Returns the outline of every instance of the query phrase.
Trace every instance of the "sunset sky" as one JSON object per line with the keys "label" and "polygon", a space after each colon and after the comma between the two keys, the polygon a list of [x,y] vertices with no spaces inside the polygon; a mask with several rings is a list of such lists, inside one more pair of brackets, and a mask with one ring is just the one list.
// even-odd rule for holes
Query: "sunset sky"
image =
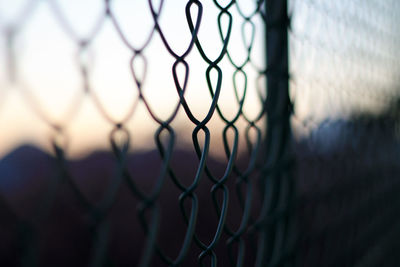
{"label": "sunset sky", "polygon": [[[119,121],[128,113],[138,95],[138,90],[132,78],[129,64],[132,53],[121,40],[110,19],[106,19],[89,45],[87,53],[77,57],[79,47],[76,38],[81,39],[90,35],[104,11],[103,2],[98,0],[38,1],[16,1],[0,0],[0,157],[20,143],[32,142],[48,148],[52,132],[46,120],[66,126],[71,154],[78,155],[96,147],[108,147],[107,137],[113,126],[94,104],[93,97],[84,94],[84,87],[78,60],[88,62],[90,87],[112,120]],[[318,120],[329,117],[345,116],[355,110],[378,110],[397,92],[399,64],[395,61],[399,40],[393,37],[398,20],[394,17],[385,17],[380,12],[369,20],[370,28],[364,26],[373,7],[373,1],[367,1],[364,6],[357,8],[343,1],[328,3],[321,1],[289,1],[292,16],[292,25],[290,54],[292,98],[296,100],[296,117],[303,119],[313,116]],[[172,77],[172,65],[175,59],[167,52],[157,32],[142,53],[147,61],[147,71],[143,83],[143,92],[155,114],[161,118],[167,118],[179,100]],[[129,43],[137,48],[143,45],[154,25],[147,1],[114,0],[111,5],[112,11]],[[168,42],[178,55],[187,49],[191,36],[185,15],[185,1],[169,1],[165,0],[159,22]],[[211,102],[205,75],[207,65],[194,47],[186,59],[189,65],[189,77],[186,98],[195,115],[203,119]],[[247,65],[244,69],[247,75],[248,90],[243,110],[251,117],[255,117],[260,109],[256,88],[257,69],[264,69],[264,30],[260,16],[256,16],[253,20],[255,27],[254,45],[251,56],[254,66]],[[217,25],[218,9],[209,1],[203,1],[203,16],[199,32],[199,39],[208,57],[215,60],[222,46]],[[150,116],[141,102],[126,126],[131,132],[134,145],[144,149],[151,140],[157,125]],[[227,117],[233,117],[238,108],[233,91],[232,75],[235,70],[225,57],[219,65],[223,71],[220,105]],[[228,49],[234,61],[239,64],[245,59],[246,49],[241,36],[241,25],[243,20],[234,6],[230,10],[233,17],[232,34]],[[14,45],[16,82],[10,83],[9,53],[5,31],[9,25],[19,26]],[[182,109],[173,125],[180,131],[189,133],[184,137],[190,142],[192,126]],[[255,1],[242,0],[237,2],[244,14],[249,14],[256,8]],[[214,117],[210,123],[214,132],[220,137],[223,125],[220,119]],[[139,76],[143,75],[143,62],[139,59],[134,62],[135,73]],[[243,92],[244,77],[238,74],[239,91]],[[184,69],[181,65],[178,69],[178,75],[182,80]],[[265,92],[265,80],[260,80],[258,86]],[[251,27],[245,27],[246,39],[251,35]],[[196,16],[198,8],[192,7],[192,17]],[[399,5],[393,2],[393,10],[400,10]],[[227,16],[222,21],[223,27],[227,25]],[[370,42],[370,35],[379,37]],[[388,9],[383,3],[379,8]],[[244,121],[240,120],[238,125],[244,125]],[[212,78],[216,78],[216,73],[212,73]]]}
{"label": "sunset sky", "polygon": [[[39,143],[46,146],[51,130],[43,117],[58,124],[65,124],[70,137],[70,148],[73,154],[95,147],[108,146],[107,136],[113,126],[95,106],[93,100],[90,96],[83,94],[83,82],[79,69],[79,59],[87,61],[89,65],[89,84],[112,120],[119,121],[126,115],[138,95],[138,91],[130,73],[130,60],[132,53],[120,39],[110,19],[106,19],[88,47],[89,52],[81,57],[77,57],[78,45],[73,36],[83,38],[91,33],[104,8],[102,1],[55,1],[55,7],[48,1],[40,1],[23,17],[14,45],[17,83],[9,84],[9,65],[1,64],[1,93],[5,95],[0,111],[1,138],[0,154],[4,154],[19,143],[30,142]],[[147,62],[147,72],[143,84],[144,94],[155,114],[161,118],[167,118],[178,102],[178,98],[172,76],[172,66],[174,59],[166,50],[157,33],[143,52]],[[140,47],[148,37],[154,24],[146,1],[122,1],[113,1],[112,9],[125,36],[134,47]],[[185,16],[185,4],[174,1],[165,1],[159,23],[171,47],[178,55],[187,49],[191,36]],[[186,98],[195,115],[199,118],[204,117],[211,102],[205,76],[207,65],[201,58],[195,47],[186,59],[189,64],[189,76]],[[206,3],[204,7],[199,38],[208,57],[215,60],[222,46],[217,27],[218,9],[212,4]],[[126,125],[133,133],[133,139],[141,146],[145,140],[151,140],[157,125],[150,117],[143,104],[139,103],[131,120]],[[222,90],[220,104],[227,117],[232,117],[238,108],[232,89],[232,77],[234,69],[226,57],[219,65],[223,71]],[[238,64],[245,60],[246,53],[241,36],[241,24],[243,20],[234,8],[232,9],[233,21],[232,37],[228,48],[232,57]],[[0,10],[0,24],[3,29],[17,21],[23,7],[29,1],[1,1]],[[256,71],[250,66],[246,66],[248,93],[245,104],[245,110],[251,116],[256,116],[260,108],[255,89]],[[261,20],[258,16],[254,21],[256,28],[252,60],[260,69],[264,66],[263,45],[263,31]],[[176,122],[177,127],[193,129],[181,109]],[[6,63],[8,54],[5,34],[1,34],[1,55],[0,62]],[[139,77],[143,72],[143,60],[135,60],[134,67]],[[245,4],[242,8],[248,15],[255,8],[255,4]],[[61,10],[65,23],[53,14]],[[181,79],[185,73],[182,65],[178,70],[178,75]],[[238,74],[237,83],[244,84],[244,78]],[[79,105],[75,104],[75,99],[83,100]],[[197,12],[196,7],[192,7],[194,17]],[[219,124],[216,119],[210,123]],[[216,78],[216,73],[212,73],[212,78]],[[250,28],[246,34],[250,36]]]}

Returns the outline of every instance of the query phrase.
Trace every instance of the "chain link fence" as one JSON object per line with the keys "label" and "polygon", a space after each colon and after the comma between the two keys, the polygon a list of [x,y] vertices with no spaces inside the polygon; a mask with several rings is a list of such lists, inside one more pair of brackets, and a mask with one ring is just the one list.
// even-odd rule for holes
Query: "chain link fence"
{"label": "chain link fence", "polygon": [[[200,266],[279,266],[290,262],[294,244],[292,217],[293,190],[288,143],[290,133],[287,62],[282,65],[280,58],[287,58],[287,25],[286,4],[260,1],[138,1],[75,1],[31,0],[3,4],[0,14],[2,49],[1,109],[2,126],[1,197],[1,248],[0,261],[2,266]],[[266,57],[266,43],[276,48]],[[14,146],[29,141],[37,145]],[[266,39],[265,24],[270,24]]]}
{"label": "chain link fence", "polygon": [[336,1],[302,0],[276,1],[138,1],[108,0],[102,1],[21,0],[0,2],[0,196],[0,265],[9,266],[398,266],[400,261],[396,253],[400,231],[397,225],[399,158],[399,49],[398,17],[400,6],[396,1]]}
{"label": "chain link fence", "polygon": [[296,144],[297,174],[296,179],[298,198],[298,227],[301,233],[296,254],[298,266],[399,266],[400,259],[395,251],[399,250],[398,201],[400,167],[399,162],[399,104],[400,84],[399,77],[400,65],[398,60],[400,43],[398,27],[400,7],[398,1],[328,1],[306,0],[302,1],[290,1],[292,9],[291,50],[291,88],[295,101],[295,109],[293,120],[294,131],[298,138]]}

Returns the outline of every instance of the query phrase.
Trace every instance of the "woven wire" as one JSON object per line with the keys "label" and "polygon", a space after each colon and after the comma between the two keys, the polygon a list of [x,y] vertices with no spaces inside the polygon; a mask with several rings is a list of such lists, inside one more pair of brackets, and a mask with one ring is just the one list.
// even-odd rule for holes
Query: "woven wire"
{"label": "woven wire", "polygon": [[[229,264],[233,266],[281,266],[289,260],[293,244],[285,241],[289,231],[288,217],[291,207],[292,182],[290,172],[285,172],[281,178],[281,170],[289,170],[290,160],[286,154],[270,152],[268,147],[277,142],[279,151],[287,144],[286,135],[266,134],[267,114],[271,113],[267,125],[279,125],[281,117],[268,106],[263,82],[267,76],[277,75],[287,80],[287,75],[271,72],[254,64],[252,57],[255,32],[265,31],[256,27],[255,19],[267,20],[263,1],[257,1],[252,12],[244,12],[238,1],[227,1],[223,4],[216,0],[206,4],[195,0],[186,1],[185,8],[187,27],[192,36],[184,51],[178,52],[174,50],[159,20],[163,13],[164,1],[147,1],[147,7],[150,12],[153,26],[144,42],[139,46],[133,45],[125,33],[113,8],[115,0],[104,0],[103,11],[87,35],[79,35],[71,22],[74,18],[65,14],[58,1],[42,0],[31,0],[26,3],[12,21],[1,21],[1,33],[6,41],[7,62],[6,66],[8,82],[20,90],[27,104],[52,130],[52,153],[57,171],[31,218],[20,218],[6,200],[2,198],[2,205],[9,211],[19,228],[19,242],[23,248],[19,257],[23,266],[33,266],[39,263],[37,245],[41,237],[36,227],[52,217],[52,210],[60,188],[69,188],[87,217],[86,226],[92,238],[91,252],[86,264],[90,266],[113,266],[113,261],[107,253],[112,235],[110,228],[110,217],[121,188],[128,188],[130,195],[137,200],[136,215],[145,238],[134,242],[140,242],[142,250],[137,266],[148,266],[153,263],[174,266],[183,266],[191,251],[199,251],[197,263],[201,266],[216,266],[219,256],[216,252],[217,246],[223,246],[228,252]],[[81,88],[60,120],[56,120],[42,106],[35,94],[19,75],[18,60],[19,55],[14,40],[31,21],[39,5],[46,5],[54,18],[76,48],[76,67],[82,81]],[[70,124],[76,117],[85,97],[95,105],[98,112],[112,127],[108,139],[115,162],[115,172],[101,201],[95,203],[83,192],[70,170],[70,160],[66,155],[70,138],[66,133]],[[91,68],[88,58],[92,44],[108,22],[120,41],[130,52],[130,70],[137,92],[131,105],[124,115],[117,119],[111,115],[94,88],[90,78]],[[129,167],[130,139],[135,136],[135,131],[128,129],[129,122],[139,105],[144,105],[147,113],[157,126],[154,136],[154,143],[161,161],[157,176],[150,190],[143,190]],[[156,37],[161,39],[164,48],[174,61],[169,70],[172,74],[178,100],[170,115],[159,117],[143,91],[146,80],[146,68],[151,59],[144,54]],[[162,222],[160,197],[167,181],[172,182],[175,188],[179,190],[179,196],[175,201],[185,224],[184,237],[176,254],[167,253],[166,247],[158,241]],[[191,135],[193,148],[198,160],[194,175],[188,180],[178,174],[180,167],[171,163],[177,144],[177,131],[173,125],[179,112],[183,112],[194,128]],[[185,97],[191,67],[186,58],[196,52],[208,66],[205,73],[208,93],[212,99],[204,116],[195,115]],[[198,35],[204,14],[211,6],[219,11],[218,18],[215,24],[219,32],[221,45],[216,57],[211,57],[204,48],[204,41]],[[208,233],[212,241],[206,241],[198,235],[198,214],[204,193],[198,188],[207,181],[212,183],[211,190],[205,194],[212,199],[213,212],[217,217],[217,226]],[[225,167],[222,175],[216,174],[209,162],[211,145],[210,119],[218,117],[223,123],[221,150],[225,153]],[[219,102],[223,79],[232,79],[237,111],[230,117],[225,114]],[[229,48],[233,23],[241,23],[242,40],[247,56],[241,61],[235,60]],[[256,117],[248,115],[243,107],[249,90],[257,90],[260,109]],[[235,213],[241,213],[238,227],[232,227],[228,219],[229,204],[234,196],[238,201]],[[256,88],[248,88],[248,68],[257,73]],[[227,78],[225,72],[220,65],[224,59],[234,68],[233,76]],[[245,166],[238,164],[240,142],[247,152]],[[239,119],[245,123],[244,132],[238,125]],[[240,86],[238,75],[245,80]],[[179,68],[184,70],[184,76],[180,75]],[[137,64],[142,64],[143,70],[138,69]],[[270,24],[275,27],[279,21]],[[1,90],[7,95],[7,88]]]}
{"label": "woven wire", "polygon": [[292,21],[290,33],[291,43],[291,87],[295,100],[294,123],[299,139],[296,150],[298,171],[296,176],[298,199],[298,226],[301,232],[297,253],[297,265],[303,266],[399,266],[399,258],[393,251],[398,250],[399,229],[398,225],[399,153],[399,136],[398,131],[399,119],[400,65],[398,60],[400,43],[398,27],[400,6],[398,1],[328,1],[310,0],[300,1],[292,0],[290,4],[292,12]]}

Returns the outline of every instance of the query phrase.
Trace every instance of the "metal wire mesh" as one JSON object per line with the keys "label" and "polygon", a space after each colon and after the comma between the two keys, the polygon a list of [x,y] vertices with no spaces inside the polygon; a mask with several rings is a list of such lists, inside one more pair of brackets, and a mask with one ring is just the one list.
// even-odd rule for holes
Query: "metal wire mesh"
{"label": "metal wire mesh", "polygon": [[[145,21],[129,25],[121,23],[119,10],[128,9],[121,1],[104,0],[91,26],[76,25],[77,14],[69,14],[61,1],[33,0],[21,4],[15,15],[0,21],[5,59],[2,92],[6,100],[17,90],[26,104],[52,132],[50,156],[35,152],[31,158],[25,148],[21,153],[29,158],[25,161],[19,158],[17,169],[33,174],[35,178],[22,180],[29,192],[18,192],[2,189],[1,200],[4,238],[1,259],[5,266],[17,264],[24,266],[161,266],[190,266],[194,264],[216,266],[218,262],[222,266],[281,266],[290,262],[294,243],[290,221],[293,188],[290,169],[291,160],[288,151],[290,106],[287,87],[288,73],[276,62],[263,63],[264,53],[254,53],[254,46],[263,45],[265,33],[262,25],[267,22],[269,30],[285,36],[287,27],[286,4],[282,6],[277,18],[268,16],[268,9],[275,6],[257,0],[251,4],[238,1],[215,1],[204,3],[194,0],[176,4],[176,13],[185,14],[185,32],[177,32],[189,38],[178,49],[161,21],[169,1],[143,1],[145,7],[130,10],[133,17],[147,14],[150,27],[146,33],[132,37],[130,32],[145,26]],[[129,103],[117,117],[97,88],[102,86],[93,79],[96,57],[104,54],[92,51],[105,30],[114,34],[114,40],[127,50],[128,60],[127,69],[134,86],[129,85]],[[89,102],[111,127],[108,138],[113,159],[96,154],[92,155],[94,165],[68,157],[68,148],[74,140],[84,138],[82,133],[70,134],[79,111]],[[172,63],[162,71],[171,75],[173,97],[165,99],[163,105],[170,107],[167,113],[153,100],[164,96],[147,94],[154,89],[145,86],[161,77],[161,72],[148,78],[147,73],[165,61]],[[47,27],[62,29],[64,38],[77,54],[69,63],[62,62],[63,50],[55,54],[51,66],[45,59],[46,49],[58,44],[36,47],[32,44],[39,39],[49,42],[59,37],[47,31]],[[142,132],[140,126],[130,124],[140,108],[144,117],[155,125],[152,152],[132,151],[131,140]],[[201,102],[203,113],[194,111],[187,97],[188,85],[193,76],[201,78],[206,85],[196,89],[208,93],[211,100]],[[58,75],[70,75],[64,68],[72,68],[75,73],[77,90],[62,90],[63,83],[70,82],[39,71],[44,63]],[[220,99],[229,80],[233,82],[228,88],[232,94],[233,112],[228,113]],[[68,91],[68,101],[55,102],[50,110],[42,99],[54,92],[63,96]],[[178,143],[188,131],[181,128],[191,129],[191,152],[182,153]],[[24,62],[31,56],[39,56],[28,75],[24,74]],[[205,16],[211,11],[216,14],[212,29],[204,29]],[[212,144],[216,129],[211,122],[218,119],[223,126],[218,133],[221,143]],[[206,70],[200,73],[189,58],[197,56]],[[120,74],[112,71],[116,67],[111,60],[104,76],[111,77]],[[219,40],[211,42],[205,38],[209,30],[218,32]],[[271,86],[283,84],[285,90],[266,90],[267,75]],[[114,81],[106,91],[117,94],[117,87],[127,86]],[[281,47],[287,60],[287,36],[283,43],[270,43]],[[223,151],[223,160],[216,160],[211,150]],[[85,13],[100,5],[80,4]],[[178,114],[184,114],[186,124],[177,127]],[[30,27],[42,29],[39,36],[30,36]],[[24,55],[24,45],[33,45],[31,54]],[[3,175],[2,181],[16,179],[16,174]],[[52,18],[35,25],[44,15]],[[32,73],[40,81],[38,86],[30,77]],[[48,81],[54,88],[50,91],[44,91]],[[156,41],[160,43],[155,52],[152,46]],[[241,54],[237,55],[237,44],[241,44]],[[82,35],[80,27],[89,29]],[[101,131],[93,128],[89,132]]]}
{"label": "metal wire mesh", "polygon": [[[379,113],[399,97],[398,82],[399,65],[397,61],[398,56],[399,38],[397,31],[398,20],[396,16],[399,8],[396,1],[352,1],[348,3],[344,1],[336,1],[332,3],[325,3],[321,1],[291,1],[293,13],[293,21],[291,35],[292,48],[291,53],[293,59],[291,67],[291,71],[295,74],[293,79],[293,90],[297,92],[298,105],[296,111],[296,115],[303,120],[312,120],[319,122],[327,118],[341,117],[345,118],[356,113],[369,112],[373,114]],[[318,103],[310,103],[316,99]]]}
{"label": "metal wire mesh", "polygon": [[299,266],[398,266],[400,261],[395,251],[399,249],[398,238],[399,232],[397,212],[398,208],[399,146],[398,126],[399,122],[398,102],[400,89],[399,77],[400,65],[398,61],[400,43],[398,27],[400,6],[397,1],[307,1],[291,1],[292,10],[291,51],[291,81],[295,102],[294,123],[299,139],[296,150],[297,158],[298,225],[301,232],[297,253]]}
{"label": "metal wire mesh", "polygon": [[[31,0],[22,2],[14,11],[0,10],[1,44],[0,87],[1,153],[13,147],[10,136],[35,136],[47,152],[25,146],[8,153],[0,162],[0,263],[5,266],[193,266],[398,266],[398,227],[399,123],[399,4],[395,1],[347,1],[289,0],[286,15],[286,1],[164,1],[83,1],[67,6],[73,1]],[[294,159],[291,154],[289,117],[293,111],[292,128],[296,136]],[[106,150],[83,156],[81,152],[99,145]],[[26,118],[31,111],[42,121],[32,123],[33,117]],[[49,131],[51,147],[46,146]],[[19,107],[17,97],[24,99]]]}

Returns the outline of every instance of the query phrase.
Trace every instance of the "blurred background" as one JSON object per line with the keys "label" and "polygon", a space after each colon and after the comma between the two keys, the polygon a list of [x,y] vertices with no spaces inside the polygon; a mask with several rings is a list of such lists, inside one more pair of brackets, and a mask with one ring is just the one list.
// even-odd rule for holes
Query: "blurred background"
{"label": "blurred background", "polygon": [[[287,10],[290,20],[287,26],[289,41],[289,93],[292,104],[290,148],[295,167],[285,167],[295,181],[293,213],[296,228],[290,253],[264,253],[268,258],[290,259],[291,263],[269,261],[268,265],[259,260],[262,243],[257,243],[257,224],[277,225],[257,219],[268,202],[269,187],[263,182],[254,182],[270,176],[270,157],[263,151],[269,125],[265,104],[268,93],[267,82],[265,22],[269,12],[263,1],[237,1],[19,0],[0,0],[0,192],[2,240],[0,258],[4,266],[118,266],[146,264],[145,240],[153,240],[151,222],[159,223],[157,242],[167,256],[158,252],[150,266],[169,265],[168,256],[173,258],[189,247],[183,266],[198,264],[197,258],[204,250],[206,265],[219,258],[218,265],[273,266],[288,264],[303,266],[399,266],[400,260],[394,253],[399,247],[398,207],[400,139],[400,41],[399,26],[400,3],[395,0],[336,0],[287,0]],[[189,245],[183,242],[194,203],[198,203],[197,236]],[[197,197],[186,193],[194,183]],[[228,210],[226,218],[220,214],[223,207]],[[275,187],[276,195],[286,195]],[[179,94],[184,87],[184,102]],[[207,129],[196,127],[203,122]],[[266,191],[253,189],[266,186]]]}

